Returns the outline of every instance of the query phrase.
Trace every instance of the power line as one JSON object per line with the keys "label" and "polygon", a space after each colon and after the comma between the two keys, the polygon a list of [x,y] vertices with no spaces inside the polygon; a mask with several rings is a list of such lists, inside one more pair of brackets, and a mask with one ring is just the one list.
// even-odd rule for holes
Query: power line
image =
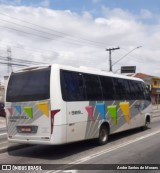
{"label": "power line", "polygon": [[[27,47],[25,46],[26,48],[29,48],[29,49],[24,49],[24,48],[18,46],[18,45],[16,45],[14,43],[4,41],[0,42],[0,44],[3,44],[8,46],[8,43],[10,46],[12,46],[12,47],[16,47],[17,49],[23,49],[24,51],[30,51],[33,52],[34,49],[34,52],[38,52],[38,53],[41,53],[45,51],[46,52],[54,53],[57,54],[59,52],[53,51],[54,50],[40,49],[40,48],[33,48],[33,47],[29,47],[27,46]],[[24,46],[23,44],[22,46]],[[28,50],[31,49],[31,50]],[[1,45],[0,45],[1,46]]]}
{"label": "power line", "polygon": [[[16,28],[4,26],[0,26],[2,27],[10,30],[14,30],[14,31],[23,33],[28,35],[32,35],[38,37],[40,37],[44,39],[51,40],[55,40],[53,38],[40,35],[34,33],[34,34],[29,32],[23,31]],[[68,40],[69,41],[64,41],[74,45],[76,44],[79,45],[83,45],[85,44],[77,41],[78,42],[72,42]],[[101,47],[96,45],[86,44],[89,46],[94,47],[92,46],[99,48]]]}
{"label": "power line", "polygon": [[[40,64],[47,64],[49,63],[39,62],[27,60],[25,60],[14,58],[12,58],[12,62],[22,63],[31,64],[39,65]],[[6,57],[0,56],[0,60],[7,61],[8,61],[8,58]]]}
{"label": "power line", "polygon": [[[61,34],[56,36],[58,36],[65,37],[63,36],[68,36],[72,38],[80,40],[78,39],[80,39],[84,41],[90,42],[96,44],[94,43],[98,44],[105,45],[106,43],[94,41],[93,40],[89,40],[85,38],[81,38],[74,35],[62,32],[48,28],[43,26],[39,25],[26,21],[19,18],[14,17],[1,12],[0,13],[1,15],[6,16],[8,17],[16,20],[19,21],[30,24],[31,25],[38,27],[41,29],[48,30],[56,33],[57,34]],[[40,32],[44,32],[45,31],[39,30]],[[49,34],[53,34],[51,33],[46,33]],[[25,27],[24,24],[23,26]]]}
{"label": "power line", "polygon": [[[25,49],[21,47],[19,47],[10,43],[6,44],[5,44],[1,42],[0,45],[1,43],[0,47],[6,49],[6,45],[7,47],[8,45],[17,49],[21,49],[22,51],[26,52],[30,51],[28,52],[33,52],[34,55],[36,55],[40,56],[45,55],[45,59],[49,60],[53,60],[53,57],[52,59],[50,53],[49,51],[48,53],[47,50],[39,49],[35,49],[30,47],[26,47],[33,50],[29,50],[25,48]],[[55,53],[53,54],[58,55],[58,52],[51,52],[51,53]],[[48,56],[46,53],[43,52],[45,51],[49,54]],[[1,50],[5,51],[2,49],[1,49]],[[47,57],[49,56],[50,56],[51,57]],[[38,51],[39,50],[41,51]]]}
{"label": "power line", "polygon": [[[23,65],[23,64],[27,66],[32,65],[48,64],[49,63],[39,62],[31,61],[27,60],[23,60],[14,58],[14,60],[12,57],[12,61],[9,63],[8,68],[13,64],[11,63],[18,65]],[[0,60],[3,60],[3,62],[8,61],[7,57],[4,57],[0,56]]]}
{"label": "power line", "polygon": [[[66,35],[61,36],[63,35],[59,35],[51,33],[50,33],[40,30],[27,26],[24,26],[24,25],[9,21],[2,19],[0,19],[0,20],[5,22],[15,24],[13,25],[21,26],[25,28],[27,28],[31,30],[33,30],[37,32],[49,35],[51,35],[58,38],[65,38]],[[90,45],[97,46],[98,46],[97,43],[98,42],[95,42],[84,39],[82,41],[78,40],[75,36],[75,38],[67,38],[67,39],[75,42],[79,42],[80,44],[80,42],[84,44],[86,42],[90,42]],[[48,38],[47,36],[46,38]],[[100,44],[99,42],[98,44]]]}
{"label": "power line", "polygon": [[[33,33],[35,34],[29,32],[23,31],[13,27],[1,26],[2,27],[12,30],[14,30],[18,32],[23,32],[21,33],[29,34],[34,36],[44,38],[42,39],[54,40],[53,36],[59,38],[63,38],[67,40],[65,41],[71,44],[83,45],[86,44],[90,46],[99,47],[105,46],[100,43],[87,40],[83,39],[79,40],[79,38],[67,38],[63,35],[62,37],[62,35],[58,35],[56,34],[50,33],[40,30],[30,27],[19,24],[9,21],[2,19],[0,19],[1,20],[6,22],[11,23],[18,26],[23,26],[21,27],[27,28],[31,30],[33,30],[37,32],[47,34],[47,35],[51,35],[52,37],[52,38],[50,37],[44,36],[37,34]],[[87,43],[88,42],[90,43]]]}
{"label": "power line", "polygon": [[[29,65],[19,64],[11,62],[11,65],[18,66],[27,66]],[[0,64],[8,65],[8,62],[1,62],[0,60]]]}

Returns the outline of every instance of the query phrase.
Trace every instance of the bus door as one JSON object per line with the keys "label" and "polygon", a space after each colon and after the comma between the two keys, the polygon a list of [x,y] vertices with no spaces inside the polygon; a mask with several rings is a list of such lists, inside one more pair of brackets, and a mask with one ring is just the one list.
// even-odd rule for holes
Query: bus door
{"label": "bus door", "polygon": [[68,102],[67,105],[67,142],[69,142],[81,140],[85,139],[86,132],[87,126],[87,115],[85,109],[85,105],[87,105],[83,102],[75,103],[77,102]]}
{"label": "bus door", "polygon": [[62,79],[61,77],[62,83],[63,98],[66,102],[67,108],[67,142],[75,141],[84,139],[85,137],[87,122],[87,118],[88,118],[85,108],[89,103],[87,101],[83,101],[85,97],[83,82],[82,74],[79,72],[75,72],[64,70],[61,71]]}

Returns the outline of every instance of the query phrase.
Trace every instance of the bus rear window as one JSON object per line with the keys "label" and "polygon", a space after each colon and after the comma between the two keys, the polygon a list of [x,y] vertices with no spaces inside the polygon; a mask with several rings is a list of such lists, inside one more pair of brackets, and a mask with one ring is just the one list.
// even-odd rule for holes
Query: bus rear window
{"label": "bus rear window", "polygon": [[11,102],[16,102],[31,101],[35,101],[40,100],[49,99],[50,95],[50,68],[46,68],[44,69],[29,71],[28,71],[17,73],[12,73],[9,81],[7,90],[6,101]]}

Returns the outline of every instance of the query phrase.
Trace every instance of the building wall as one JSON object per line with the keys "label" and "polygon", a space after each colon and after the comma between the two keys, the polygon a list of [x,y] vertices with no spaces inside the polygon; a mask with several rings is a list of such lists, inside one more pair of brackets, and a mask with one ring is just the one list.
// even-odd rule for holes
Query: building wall
{"label": "building wall", "polygon": [[155,104],[159,104],[160,102],[160,78],[156,77],[152,77],[151,87],[152,85],[151,89],[152,87],[151,91],[152,103]]}
{"label": "building wall", "polygon": [[160,79],[156,78],[152,78],[152,87],[154,88],[158,88],[156,89],[160,88]]}

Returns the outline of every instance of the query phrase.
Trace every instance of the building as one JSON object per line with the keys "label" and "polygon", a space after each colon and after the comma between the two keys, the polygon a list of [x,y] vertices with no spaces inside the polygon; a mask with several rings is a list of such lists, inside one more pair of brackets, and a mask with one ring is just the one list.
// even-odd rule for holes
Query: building
{"label": "building", "polygon": [[149,86],[152,102],[154,104],[159,104],[160,102],[160,77],[153,76],[141,73],[137,73],[133,75],[133,76],[141,79],[145,81],[144,82]]}

